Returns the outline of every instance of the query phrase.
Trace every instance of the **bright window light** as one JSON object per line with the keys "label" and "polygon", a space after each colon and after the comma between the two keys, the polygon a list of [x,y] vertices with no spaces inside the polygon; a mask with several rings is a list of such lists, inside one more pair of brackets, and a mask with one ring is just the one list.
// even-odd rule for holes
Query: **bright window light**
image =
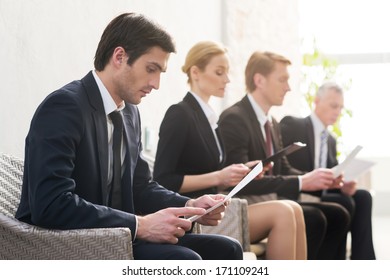
{"label": "bright window light", "polygon": [[319,50],[323,53],[339,57],[339,70],[343,76],[352,78],[352,87],[346,92],[345,101],[346,108],[353,110],[353,118],[347,118],[342,122],[343,136],[343,147],[348,151],[358,144],[364,147],[360,155],[368,157],[390,157],[390,149],[386,148],[390,142],[387,130],[387,124],[389,120],[390,94],[387,82],[390,76],[390,36],[387,35],[390,24],[388,13],[390,6],[390,1],[382,0],[359,1],[345,0],[300,0],[300,33],[302,40],[302,53],[310,50],[312,39],[315,38]]}

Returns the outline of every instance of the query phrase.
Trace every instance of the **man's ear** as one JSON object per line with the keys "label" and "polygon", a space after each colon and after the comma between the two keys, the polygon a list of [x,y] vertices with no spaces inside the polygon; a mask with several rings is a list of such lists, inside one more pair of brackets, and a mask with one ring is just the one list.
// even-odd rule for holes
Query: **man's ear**
{"label": "man's ear", "polygon": [[263,88],[264,84],[266,80],[266,79],[263,75],[259,73],[255,73],[253,77],[253,81],[257,89],[258,88]]}
{"label": "man's ear", "polygon": [[123,63],[126,63],[127,57],[127,55],[123,47],[116,47],[114,50],[112,58],[113,58],[113,61],[114,65],[119,66]]}
{"label": "man's ear", "polygon": [[317,106],[320,101],[320,97],[316,95],[314,99],[314,104],[316,108]]}

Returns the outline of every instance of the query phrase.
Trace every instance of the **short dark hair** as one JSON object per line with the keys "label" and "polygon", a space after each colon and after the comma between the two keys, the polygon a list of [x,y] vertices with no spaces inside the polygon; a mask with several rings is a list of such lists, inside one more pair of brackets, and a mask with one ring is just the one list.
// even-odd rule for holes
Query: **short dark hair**
{"label": "short dark hair", "polygon": [[127,63],[130,65],[141,56],[149,51],[153,47],[157,46],[169,53],[176,52],[174,43],[172,37],[161,27],[143,15],[134,13],[124,13],[113,19],[107,26],[102,35],[96,51],[94,64],[96,71],[102,71],[108,63],[110,58],[112,55],[115,48],[120,46],[124,48],[129,58]]}

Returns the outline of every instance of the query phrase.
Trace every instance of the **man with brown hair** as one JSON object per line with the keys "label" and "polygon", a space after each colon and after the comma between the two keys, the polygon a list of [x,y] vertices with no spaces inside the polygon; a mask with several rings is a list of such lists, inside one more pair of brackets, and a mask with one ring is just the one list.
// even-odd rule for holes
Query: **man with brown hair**
{"label": "man with brown hair", "polygon": [[[290,92],[288,66],[292,63],[283,56],[269,52],[254,52],[250,58],[245,69],[245,77],[247,93],[243,99],[221,113],[219,121],[219,127],[226,150],[226,164],[240,163],[255,160],[262,160],[283,148],[279,126],[276,120],[269,115],[270,107],[282,105],[286,92]],[[342,241],[346,234],[350,220],[349,213],[341,206],[334,203],[300,203],[304,210],[308,248],[308,259],[345,259],[345,249],[342,245]],[[327,169],[318,169],[305,174],[297,169],[292,168],[285,156],[281,159],[275,161],[271,172],[260,179],[252,182],[238,195],[256,195],[260,196],[265,194],[276,193],[278,198],[299,201],[300,192],[313,191],[335,188],[339,188],[339,179],[334,181],[332,172]]]}
{"label": "man with brown hair", "polygon": [[[148,164],[141,156],[142,149],[140,116],[137,106],[146,95],[159,87],[161,73],[166,71],[169,56],[175,49],[172,39],[166,31],[142,15],[131,13],[125,13],[114,18],[104,30],[95,55],[95,70],[88,73],[84,78],[70,83],[50,94],[36,110],[26,140],[24,177],[21,201],[15,217],[19,220],[45,228],[62,229],[128,227],[132,234],[134,259],[242,259],[242,248],[237,241],[224,236],[193,234],[189,231],[192,226],[191,221],[183,217],[205,214],[204,209],[215,205],[223,198],[219,195],[205,195],[194,200],[168,190],[152,180]],[[222,206],[201,217],[197,222],[208,225],[217,225],[226,206]]]}

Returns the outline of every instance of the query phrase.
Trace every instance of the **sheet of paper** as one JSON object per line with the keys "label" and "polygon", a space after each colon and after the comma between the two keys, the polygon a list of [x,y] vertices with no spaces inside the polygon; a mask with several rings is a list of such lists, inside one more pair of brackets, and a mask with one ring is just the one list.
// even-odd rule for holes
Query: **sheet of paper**
{"label": "sheet of paper", "polygon": [[[234,196],[236,194],[250,182],[262,171],[263,167],[261,160],[233,189],[226,195],[225,199],[221,201],[212,207],[207,209],[205,214],[206,214],[217,208],[223,204],[228,200]],[[193,222],[195,221],[203,215],[196,215],[189,218],[190,221]]]}
{"label": "sheet of paper", "polygon": [[346,158],[343,162],[336,166],[332,168],[333,174],[334,174],[334,178],[336,178],[345,172],[351,162],[356,156],[360,151],[362,148],[363,147],[359,145],[355,147],[355,148]]}
{"label": "sheet of paper", "polygon": [[371,161],[360,159],[354,158],[356,159],[351,160],[350,164],[347,167],[344,172],[344,180],[348,182],[349,181],[356,180],[373,166],[377,163]]}

